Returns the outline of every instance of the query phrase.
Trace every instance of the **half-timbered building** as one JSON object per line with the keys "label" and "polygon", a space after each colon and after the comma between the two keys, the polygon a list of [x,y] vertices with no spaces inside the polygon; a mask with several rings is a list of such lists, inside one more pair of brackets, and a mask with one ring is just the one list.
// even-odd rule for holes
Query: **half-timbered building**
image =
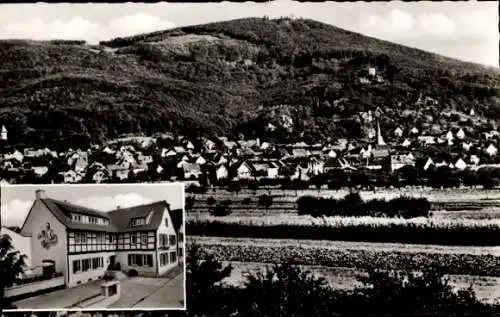
{"label": "half-timbered building", "polygon": [[53,270],[64,275],[67,288],[102,278],[107,270],[120,270],[127,273],[134,269],[139,275],[154,277],[161,276],[180,263],[183,252],[182,216],[172,217],[172,211],[169,204],[165,201],[128,208],[119,208],[108,213],[46,197],[44,190],[38,190],[33,204],[21,229],[22,235],[31,237],[31,264],[43,266],[53,265]]}

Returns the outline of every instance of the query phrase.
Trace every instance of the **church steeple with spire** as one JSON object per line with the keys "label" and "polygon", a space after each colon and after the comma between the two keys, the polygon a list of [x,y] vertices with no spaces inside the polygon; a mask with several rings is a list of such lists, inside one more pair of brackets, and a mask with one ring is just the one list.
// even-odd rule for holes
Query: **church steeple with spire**
{"label": "church steeple with spire", "polygon": [[377,146],[386,146],[386,144],[381,133],[380,125],[378,121],[377,122]]}
{"label": "church steeple with spire", "polygon": [[7,141],[8,139],[8,132],[5,126],[3,124],[2,126],[0,138],[3,141]]}

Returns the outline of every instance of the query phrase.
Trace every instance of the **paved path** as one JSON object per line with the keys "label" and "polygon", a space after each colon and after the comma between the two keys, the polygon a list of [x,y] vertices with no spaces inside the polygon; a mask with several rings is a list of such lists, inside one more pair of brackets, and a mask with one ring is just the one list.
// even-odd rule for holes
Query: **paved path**
{"label": "paved path", "polygon": [[[171,278],[159,278],[137,277],[128,278],[121,281],[121,296],[119,300],[107,307],[101,308],[130,308],[134,307],[149,308],[183,308],[184,304],[183,300],[184,296],[184,273],[181,273],[176,276]],[[68,308],[80,301],[100,293],[100,285],[103,281],[94,281],[80,286],[57,291],[18,301],[14,303],[19,309],[63,309]]]}
{"label": "paved path", "polygon": [[175,308],[181,309],[184,308],[184,275],[185,274],[181,273],[146,298],[135,305],[134,308],[166,308],[170,309]]}

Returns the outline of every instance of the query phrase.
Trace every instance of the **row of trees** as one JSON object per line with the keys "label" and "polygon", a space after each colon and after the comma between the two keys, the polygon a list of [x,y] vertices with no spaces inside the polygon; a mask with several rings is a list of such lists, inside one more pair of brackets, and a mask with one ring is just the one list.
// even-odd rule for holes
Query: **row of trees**
{"label": "row of trees", "polygon": [[[334,170],[327,173],[313,176],[307,180],[301,179],[293,179],[286,177],[275,179],[265,178],[257,179],[226,180],[220,181],[217,185],[237,194],[244,189],[255,191],[261,188],[269,190],[276,188],[295,191],[313,188],[320,190],[325,187],[334,190],[345,188],[358,188],[373,189],[379,187],[428,186],[434,188],[451,188],[463,186],[470,187],[482,187],[488,189],[496,187],[500,182],[500,168],[481,168],[476,171],[470,170],[455,170],[444,166],[436,168],[431,166],[427,171],[408,165],[391,174],[384,171],[359,170],[355,171]],[[186,192],[202,194],[208,192],[210,186],[202,182],[201,186],[193,185],[187,187]]]}
{"label": "row of trees", "polygon": [[419,217],[428,217],[431,207],[430,202],[425,198],[400,197],[389,200],[372,199],[372,200],[363,201],[358,192],[353,192],[342,198],[338,199],[330,198],[321,198],[309,196],[300,197],[297,201],[298,215],[311,215],[316,217],[321,216],[370,216],[381,217],[379,216],[410,218]]}

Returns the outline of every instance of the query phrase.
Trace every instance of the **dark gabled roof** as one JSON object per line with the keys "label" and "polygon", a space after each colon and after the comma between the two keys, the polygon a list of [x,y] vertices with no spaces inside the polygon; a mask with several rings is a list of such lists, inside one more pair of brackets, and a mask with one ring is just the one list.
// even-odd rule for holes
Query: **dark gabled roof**
{"label": "dark gabled roof", "polygon": [[183,222],[183,213],[184,215],[183,209],[173,209],[175,210],[170,210],[170,214],[173,225],[176,232],[178,232]]}
{"label": "dark gabled roof", "polygon": [[[108,212],[103,212],[61,201],[49,198],[39,199],[62,224],[71,229],[78,230],[88,230],[110,232],[126,232],[141,231],[156,230],[161,223],[163,216],[163,211],[166,206],[169,211],[172,219],[172,214],[169,206],[166,201],[161,201],[149,204],[119,209]],[[75,222],[71,221],[71,213],[77,213],[104,218],[110,220],[109,225],[104,225]],[[142,226],[130,227],[131,219],[139,217],[147,217],[150,212],[153,212],[150,222]]]}
{"label": "dark gabled roof", "polygon": [[108,219],[110,219],[108,215],[105,213],[79,206],[74,205],[49,198],[41,199],[40,200],[52,213],[62,224],[71,229],[80,230],[91,230],[111,232],[117,232],[117,229],[110,220],[110,224],[106,226],[103,225],[74,222],[71,219],[70,213],[74,212],[77,213],[83,213],[89,215],[101,217]]}
{"label": "dark gabled roof", "polygon": [[[126,208],[121,208],[110,212],[111,220],[112,224],[116,227],[119,232],[142,231],[152,230],[156,230],[161,223],[163,216],[163,211],[166,206],[170,212],[169,204],[165,201],[159,201],[154,203],[137,206]],[[137,218],[147,217],[150,212],[154,212],[149,223],[141,226],[131,227],[130,225],[132,219]]]}
{"label": "dark gabled roof", "polygon": [[57,205],[57,207],[67,215],[71,213],[77,213],[91,216],[100,217],[104,218],[109,220],[110,218],[108,214],[108,213],[89,208],[83,206],[79,206],[68,202],[62,201],[57,200],[49,198],[46,198],[42,201],[48,200]]}

